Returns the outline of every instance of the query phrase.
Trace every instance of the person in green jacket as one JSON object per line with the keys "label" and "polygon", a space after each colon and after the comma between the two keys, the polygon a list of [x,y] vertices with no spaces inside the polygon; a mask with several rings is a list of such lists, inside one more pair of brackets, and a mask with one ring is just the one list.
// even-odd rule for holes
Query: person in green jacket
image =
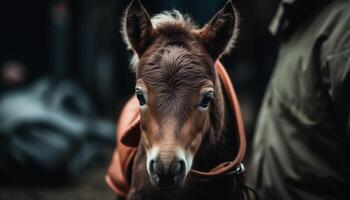
{"label": "person in green jacket", "polygon": [[256,189],[262,199],[275,200],[350,199],[350,1],[342,0],[327,1],[289,0],[283,0],[269,29],[280,40],[278,56],[273,74],[266,91],[258,118],[251,154],[247,176],[248,183]]}

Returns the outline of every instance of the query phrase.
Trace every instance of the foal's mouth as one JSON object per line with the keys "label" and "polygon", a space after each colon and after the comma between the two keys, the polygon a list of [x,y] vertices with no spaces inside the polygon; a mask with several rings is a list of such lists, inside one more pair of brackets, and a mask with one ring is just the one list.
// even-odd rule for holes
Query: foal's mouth
{"label": "foal's mouth", "polygon": [[[154,186],[161,190],[165,191],[176,190],[180,188],[184,185],[184,181],[185,177],[183,176],[178,176],[179,181],[170,180],[174,178],[173,177],[161,178],[158,182],[153,179],[155,178],[151,178],[151,182],[153,186]],[[176,180],[176,177],[175,178]]]}
{"label": "foal's mouth", "polygon": [[181,187],[179,186],[165,186],[161,187],[157,187],[161,190],[164,191],[175,191],[179,189]]}

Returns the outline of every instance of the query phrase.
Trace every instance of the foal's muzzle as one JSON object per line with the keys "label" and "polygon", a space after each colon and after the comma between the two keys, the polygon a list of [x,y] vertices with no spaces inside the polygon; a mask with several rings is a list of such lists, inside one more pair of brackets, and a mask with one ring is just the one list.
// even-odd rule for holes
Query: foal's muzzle
{"label": "foal's muzzle", "polygon": [[150,174],[152,184],[158,186],[159,188],[166,189],[175,189],[182,185],[184,181],[186,173],[186,164],[184,159],[174,157],[170,162],[170,163],[163,160],[158,156],[158,157],[150,160],[149,165],[149,176]]}

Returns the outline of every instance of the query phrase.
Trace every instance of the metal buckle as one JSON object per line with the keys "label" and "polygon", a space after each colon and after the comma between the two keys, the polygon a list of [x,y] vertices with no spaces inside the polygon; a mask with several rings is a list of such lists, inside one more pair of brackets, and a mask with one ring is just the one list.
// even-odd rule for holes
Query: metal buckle
{"label": "metal buckle", "polygon": [[240,163],[239,165],[232,170],[227,172],[226,175],[230,175],[241,174],[245,172],[245,168],[243,163]]}

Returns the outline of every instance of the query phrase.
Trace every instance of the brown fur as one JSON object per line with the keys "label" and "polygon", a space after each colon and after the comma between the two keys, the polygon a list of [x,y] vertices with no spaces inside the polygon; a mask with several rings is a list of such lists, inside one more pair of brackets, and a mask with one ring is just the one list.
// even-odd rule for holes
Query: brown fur
{"label": "brown fur", "polygon": [[[238,182],[231,176],[223,177],[203,183],[188,179],[183,187],[174,191],[162,191],[152,186],[146,168],[146,152],[156,143],[162,147],[164,160],[171,160],[172,152],[177,146],[188,150],[196,154],[192,167],[201,170],[207,170],[224,161],[229,160],[236,150],[235,141],[223,134],[224,120],[225,116],[224,99],[219,79],[214,67],[214,61],[231,49],[237,32],[237,15],[230,1],[203,29],[198,29],[189,19],[164,21],[153,25],[146,11],[137,0],[129,5],[125,15],[123,32],[126,42],[138,58],[135,71],[138,84],[146,88],[148,97],[147,109],[141,113],[141,143],[134,162],[132,178],[132,188],[127,199],[219,199],[234,199],[238,196],[238,192],[235,188]],[[214,89],[214,100],[207,111],[199,111],[198,106],[203,88],[211,85]]]}

